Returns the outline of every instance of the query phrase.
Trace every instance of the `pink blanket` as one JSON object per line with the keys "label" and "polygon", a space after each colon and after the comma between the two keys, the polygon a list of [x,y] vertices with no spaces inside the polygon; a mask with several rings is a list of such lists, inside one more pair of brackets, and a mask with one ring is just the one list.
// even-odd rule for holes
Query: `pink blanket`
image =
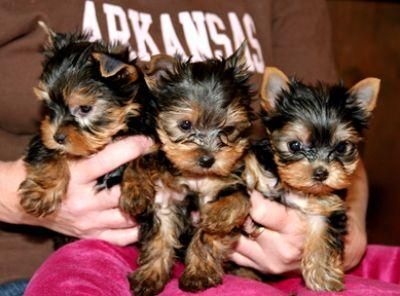
{"label": "pink blanket", "polygon": [[[31,280],[26,291],[25,295],[29,296],[80,295],[94,296],[101,295],[130,296],[126,275],[136,267],[137,250],[133,247],[117,247],[101,241],[89,240],[82,240],[77,242],[67,245],[56,252],[41,266]],[[290,278],[277,282],[268,284],[229,275],[224,276],[224,283],[217,287],[209,289],[196,295],[246,296],[259,295],[359,295],[365,296],[388,295],[400,295],[400,248],[396,247],[376,246],[369,246],[365,257],[359,267],[346,276],[346,290],[340,293],[317,293],[307,290],[299,277]],[[192,295],[179,290],[177,280],[183,269],[182,264],[177,263],[173,272],[173,278],[160,295]]]}

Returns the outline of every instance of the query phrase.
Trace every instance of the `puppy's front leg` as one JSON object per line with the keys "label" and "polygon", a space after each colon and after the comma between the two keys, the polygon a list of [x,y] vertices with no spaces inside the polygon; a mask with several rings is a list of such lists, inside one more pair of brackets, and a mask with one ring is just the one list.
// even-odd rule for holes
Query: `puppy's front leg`
{"label": "puppy's front leg", "polygon": [[200,227],[209,233],[226,234],[230,233],[235,228],[239,228],[244,222],[249,213],[250,203],[248,194],[244,186],[234,184],[219,191],[215,200],[204,204],[200,209],[200,215],[201,219],[200,223]]}
{"label": "puppy's front leg", "polygon": [[141,223],[140,243],[141,245],[139,258],[138,262],[139,266],[137,270],[130,274],[128,278],[130,283],[131,289],[136,296],[149,296],[158,294],[162,290],[169,280],[172,267],[175,260],[175,250],[180,247],[179,237],[183,230],[184,226],[182,217],[183,215],[182,209],[178,206],[172,203],[167,208],[160,205],[156,205],[152,214],[148,215],[148,221]]}
{"label": "puppy's front leg", "polygon": [[222,194],[219,199],[208,203],[201,207],[200,211],[201,219],[199,227],[189,246],[186,257],[186,268],[180,280],[179,284],[181,289],[192,292],[202,290],[222,283],[222,278],[224,273],[223,264],[239,237],[239,233],[238,229],[244,222],[249,212],[250,202],[246,191],[237,191],[228,193],[228,195]]}
{"label": "puppy's front leg", "polygon": [[343,257],[344,247],[343,236],[346,230],[346,215],[343,201],[337,195],[331,195],[322,197],[310,199],[310,205],[307,211],[308,225],[309,234],[307,238],[301,263],[302,274],[307,287],[315,291],[341,291],[344,287],[344,283]]}
{"label": "puppy's front leg", "polygon": [[66,158],[54,150],[47,149],[43,144],[38,135],[31,142],[26,156],[24,160],[27,174],[26,178],[21,184],[19,188],[20,200],[20,204],[26,212],[35,216],[45,216],[53,213],[59,206],[67,191],[70,175],[68,164]]}
{"label": "puppy's front leg", "polygon": [[120,208],[127,213],[134,217],[140,214],[146,213],[154,203],[154,200],[156,192],[154,183],[157,178],[158,172],[155,168],[155,164],[152,162],[151,155],[145,155],[134,160],[130,163],[124,172],[121,187]]}

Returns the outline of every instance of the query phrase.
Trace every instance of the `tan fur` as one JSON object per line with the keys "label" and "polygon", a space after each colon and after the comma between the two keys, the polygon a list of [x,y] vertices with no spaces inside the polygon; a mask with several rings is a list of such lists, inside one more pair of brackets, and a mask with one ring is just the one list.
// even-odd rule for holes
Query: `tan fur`
{"label": "tan fur", "polygon": [[212,167],[208,169],[204,169],[198,165],[198,160],[200,156],[204,154],[204,151],[197,145],[193,143],[173,143],[164,130],[160,129],[158,131],[161,140],[164,144],[162,148],[165,152],[170,160],[181,170],[184,172],[188,172],[201,175],[213,175],[226,176],[231,172],[234,166],[244,153],[248,145],[247,139],[243,139],[234,145],[222,147],[217,151],[214,154],[216,161]]}
{"label": "tan fur", "polygon": [[277,149],[284,151],[288,151],[287,142],[288,139],[293,140],[297,140],[306,145],[310,145],[310,139],[311,133],[309,129],[302,124],[294,122],[290,122],[284,126],[281,130],[275,131],[272,135],[272,141]]}
{"label": "tan fur", "polygon": [[238,192],[214,202],[204,204],[200,209],[201,220],[200,223],[200,227],[209,233],[218,233],[223,234],[228,233],[241,226],[244,222],[248,214],[250,206],[249,200],[239,192]]}
{"label": "tan fur", "polygon": [[156,181],[159,177],[159,173],[157,169],[153,167],[146,167],[143,162],[143,158],[137,158],[130,163],[124,172],[121,187],[120,208],[131,215],[135,216],[144,212],[150,205],[154,203],[155,191],[156,193],[155,184]]}
{"label": "tan fur", "polygon": [[37,97],[39,101],[49,101],[50,99],[48,92],[47,86],[42,82],[40,81],[38,84],[38,86],[33,88],[33,91],[36,96]]}
{"label": "tan fur", "polygon": [[[129,116],[134,116],[138,115],[139,105],[135,103],[131,103],[123,108],[117,108],[103,115],[112,119],[110,124],[105,127],[88,126],[92,133],[87,132],[74,126],[60,126],[59,123],[51,123],[49,117],[46,117],[41,124],[41,133],[43,142],[46,147],[77,156],[87,156],[101,150],[106,145],[111,142],[113,136],[126,129],[126,118]],[[65,144],[60,144],[55,141],[53,136],[57,133],[62,133],[67,136]]]}
{"label": "tan fur", "polygon": [[344,275],[342,254],[336,248],[332,248],[335,239],[328,231],[328,227],[327,219],[331,213],[340,210],[344,211],[344,203],[338,196],[334,195],[328,195],[330,196],[318,197],[309,196],[308,204],[307,208],[301,210],[307,214],[308,228],[308,233],[303,253],[301,264],[303,277],[308,287],[315,291],[339,291],[343,289],[343,285]]}
{"label": "tan fur", "polygon": [[283,89],[287,89],[289,80],[285,74],[277,68],[273,67],[267,67],[264,72],[261,86],[260,90],[261,106],[265,111],[271,111],[275,106],[276,95]]}
{"label": "tan fur", "polygon": [[193,237],[188,249],[185,262],[186,267],[184,272],[179,281],[179,286],[186,291],[197,291],[212,287],[222,283],[222,278],[224,274],[222,264],[227,258],[239,236],[239,233],[226,235],[211,234],[199,229]]}
{"label": "tan fur", "polygon": [[369,77],[371,78],[368,78],[364,79],[356,84],[350,89],[350,93],[358,97],[358,99],[363,106],[368,112],[372,112],[376,105],[377,100],[379,91],[380,89],[380,79]]}
{"label": "tan fur", "polygon": [[245,181],[248,188],[252,190],[256,189],[263,194],[268,197],[272,197],[277,196],[281,189],[281,185],[278,181],[277,177],[270,172],[263,169],[260,165],[253,153],[249,153],[244,157],[245,168],[242,174],[242,177]]}
{"label": "tan fur", "polygon": [[53,213],[59,206],[66,193],[70,176],[67,162],[64,156],[59,156],[50,162],[41,164],[34,166],[27,166],[27,178],[20,184],[19,191],[21,198],[20,203],[26,212],[35,216],[45,216]]}
{"label": "tan fur", "polygon": [[129,275],[129,281],[132,289],[136,295],[151,296],[159,293],[169,280],[172,267],[175,261],[175,249],[180,248],[179,238],[181,226],[179,227],[181,217],[178,217],[175,206],[171,204],[168,208],[164,208],[160,205],[155,205],[155,215],[160,222],[159,224],[157,233],[146,243],[145,247],[141,249],[140,256],[138,261],[139,267],[136,271]]}
{"label": "tan fur", "polygon": [[278,165],[278,170],[283,183],[290,188],[303,192],[313,194],[327,194],[335,190],[340,190],[346,188],[350,185],[351,179],[357,164],[357,161],[354,162],[344,167],[333,160],[326,168],[329,173],[328,177],[323,183],[314,181],[312,177],[314,169],[321,165],[325,166],[324,164],[320,164],[317,162],[311,163],[305,159],[289,164],[280,163],[277,156],[275,159]]}
{"label": "tan fur", "polygon": [[69,91],[66,87],[63,91],[64,91],[64,99],[68,105],[71,109],[77,107],[84,105],[88,105],[91,106],[95,104],[97,100],[96,96],[94,94],[90,95],[88,95],[89,91],[85,89],[79,89],[78,91],[74,91],[70,94]]}

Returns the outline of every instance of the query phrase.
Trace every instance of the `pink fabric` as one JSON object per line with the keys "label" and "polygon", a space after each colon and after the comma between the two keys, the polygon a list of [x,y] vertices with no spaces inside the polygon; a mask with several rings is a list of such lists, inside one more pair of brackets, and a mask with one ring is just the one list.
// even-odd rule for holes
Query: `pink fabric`
{"label": "pink fabric", "polygon": [[[111,295],[121,296],[130,295],[128,283],[126,275],[136,267],[137,250],[132,247],[117,247],[101,241],[89,240],[82,240],[65,246],[56,252],[40,267],[31,280],[26,291],[25,295],[29,296],[66,295],[88,295],[92,296]],[[360,295],[364,296],[389,295],[400,295],[400,248],[396,247],[374,246],[369,246],[365,257],[361,264],[350,274],[346,276],[346,291],[339,293],[318,293],[312,292],[305,288],[300,278],[290,278],[275,283],[267,284],[229,275],[225,276],[223,285],[209,289],[196,295],[209,296],[213,295],[230,296],[238,295],[242,296],[263,295],[287,295],[291,293],[298,295]],[[173,272],[173,278],[160,295],[192,295],[178,289],[178,279],[183,269],[182,264],[177,263]]]}

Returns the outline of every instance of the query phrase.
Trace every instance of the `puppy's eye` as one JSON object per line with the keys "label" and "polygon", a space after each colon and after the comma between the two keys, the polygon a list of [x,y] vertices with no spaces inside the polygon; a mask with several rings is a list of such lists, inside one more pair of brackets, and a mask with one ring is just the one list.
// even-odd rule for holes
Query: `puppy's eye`
{"label": "puppy's eye", "polygon": [[292,141],[288,143],[289,150],[294,153],[299,151],[302,150],[302,144],[298,141]]}
{"label": "puppy's eye", "polygon": [[335,148],[336,153],[340,154],[344,154],[350,147],[350,143],[349,143],[345,141],[342,141],[338,143]]}
{"label": "puppy's eye", "polygon": [[192,123],[188,120],[184,120],[180,122],[179,123],[180,130],[181,129],[185,131],[189,131],[192,127]]}
{"label": "puppy's eye", "polygon": [[126,72],[121,72],[123,73],[119,73],[116,75],[116,79],[119,80],[126,79],[128,75]]}
{"label": "puppy's eye", "polygon": [[83,105],[79,106],[79,112],[82,114],[87,114],[92,110],[92,106],[86,105]]}
{"label": "puppy's eye", "polygon": [[235,131],[235,127],[231,126],[228,126],[223,129],[223,133],[226,135],[230,135],[231,134]]}

